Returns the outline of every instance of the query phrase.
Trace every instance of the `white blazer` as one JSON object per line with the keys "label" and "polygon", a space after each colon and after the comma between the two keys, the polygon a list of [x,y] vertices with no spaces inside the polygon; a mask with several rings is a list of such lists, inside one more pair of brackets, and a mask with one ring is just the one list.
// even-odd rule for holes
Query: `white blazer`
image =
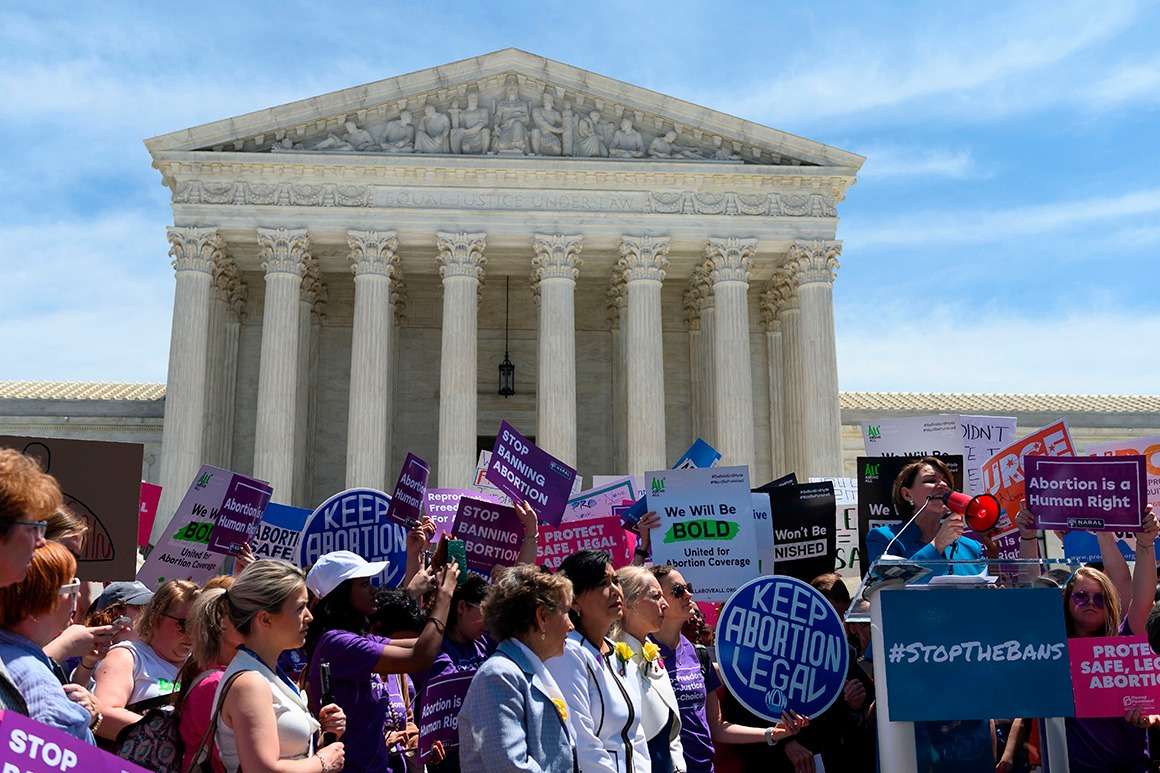
{"label": "white blazer", "polygon": [[568,710],[568,724],[575,740],[580,773],[652,773],[646,740],[641,727],[639,706],[635,705],[626,679],[621,677],[616,667],[619,662],[613,653],[606,657],[578,632],[572,631],[566,640],[564,654],[546,661],[546,666],[562,691]]}
{"label": "white blazer", "polygon": [[[641,711],[641,723],[646,742],[656,736],[665,726],[671,717],[673,722],[669,728],[669,746],[674,772],[683,773],[687,770],[680,738],[681,728],[680,709],[670,680],[660,656],[650,664],[643,659],[643,643],[621,629],[615,640],[627,644],[634,653],[628,664],[629,677],[625,679],[626,684],[634,693],[634,701]],[[613,664],[618,664],[619,660],[614,657]],[[639,767],[635,773],[642,773]]]}

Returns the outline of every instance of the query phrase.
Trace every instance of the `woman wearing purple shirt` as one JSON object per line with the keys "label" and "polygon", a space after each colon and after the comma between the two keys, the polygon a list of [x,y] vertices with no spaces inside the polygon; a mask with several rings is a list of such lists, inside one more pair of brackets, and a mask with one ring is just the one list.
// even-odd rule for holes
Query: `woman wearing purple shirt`
{"label": "woman wearing purple shirt", "polygon": [[318,599],[306,642],[309,655],[308,682],[311,707],[318,704],[322,696],[321,663],[330,663],[332,698],[347,714],[345,771],[405,771],[390,767],[391,759],[383,740],[394,711],[386,678],[393,674],[403,674],[428,668],[440,648],[451,596],[458,578],[458,565],[449,565],[438,578],[438,589],[421,633],[416,640],[393,640],[369,634],[368,616],[374,611],[374,592],[369,580],[386,569],[386,562],[369,563],[350,551],[338,551],[321,556],[307,576],[307,585]]}

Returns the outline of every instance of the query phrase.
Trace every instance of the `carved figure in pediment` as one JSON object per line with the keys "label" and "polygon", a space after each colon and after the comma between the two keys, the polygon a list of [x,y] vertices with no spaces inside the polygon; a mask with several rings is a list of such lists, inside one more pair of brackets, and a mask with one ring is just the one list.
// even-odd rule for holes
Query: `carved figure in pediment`
{"label": "carved figure in pediment", "polygon": [[648,150],[648,156],[658,158],[679,158],[683,159],[702,158],[701,154],[697,149],[677,144],[677,133],[671,130],[656,138],[650,143]]}
{"label": "carved figure in pediment", "polygon": [[639,131],[635,130],[630,119],[625,118],[620,121],[620,127],[614,135],[612,141],[609,145],[609,153],[610,157],[631,158],[639,158],[645,156],[645,147],[643,138]]}
{"label": "carved figure in pediment", "polygon": [[451,108],[452,128],[450,135],[451,152],[463,154],[481,154],[487,151],[490,144],[491,132],[489,127],[490,113],[487,108],[479,106],[479,92],[473,88],[467,92],[467,108],[461,110],[457,103]]}
{"label": "carved figure in pediment", "polygon": [[601,140],[606,148],[610,147],[614,136],[616,132],[616,127],[614,123],[603,119],[601,112],[597,110],[590,113],[595,131],[597,135]]}
{"label": "carved figure in pediment", "polygon": [[434,105],[428,104],[424,108],[424,114],[415,127],[414,147],[416,152],[425,153],[448,153],[450,148],[449,139],[451,124],[449,117],[437,111]]}
{"label": "carved figure in pediment", "polygon": [[609,152],[606,144],[597,132],[600,116],[599,111],[592,111],[586,116],[581,116],[577,122],[575,146],[575,155],[582,157],[608,157]]}
{"label": "carved figure in pediment", "polygon": [[554,98],[550,92],[545,91],[542,96],[541,106],[534,108],[531,114],[533,125],[530,133],[532,150],[535,154],[557,156],[564,155],[564,147],[565,123],[563,114],[554,108]]}
{"label": "carved figure in pediment", "polygon": [[733,152],[723,145],[723,139],[719,136],[714,136],[712,141],[713,147],[712,157],[716,160],[741,160],[741,156]]}
{"label": "carved figure in pediment", "polygon": [[496,103],[495,120],[496,124],[492,152],[500,154],[517,154],[526,155],[527,151],[528,128],[531,118],[528,104],[519,98],[518,81],[514,76],[509,76],[506,81],[504,98]]}
{"label": "carved figure in pediment", "polygon": [[346,121],[344,125],[347,132],[341,137],[332,133],[311,148],[315,150],[356,150],[360,151],[369,149],[374,145],[374,140],[370,132],[360,128],[352,121]]}
{"label": "carved figure in pediment", "polygon": [[409,153],[414,151],[415,127],[412,122],[412,114],[407,110],[403,110],[397,119],[392,120],[387,123],[381,146],[386,152]]}

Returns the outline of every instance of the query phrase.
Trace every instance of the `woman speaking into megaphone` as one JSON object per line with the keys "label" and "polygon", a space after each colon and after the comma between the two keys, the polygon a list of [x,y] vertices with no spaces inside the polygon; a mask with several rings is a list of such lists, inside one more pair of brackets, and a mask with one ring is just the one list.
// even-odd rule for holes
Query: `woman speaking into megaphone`
{"label": "woman speaking into megaphone", "polygon": [[[874,528],[867,534],[867,566],[885,554],[922,561],[956,560],[963,561],[998,556],[998,549],[991,537],[999,507],[993,498],[987,496],[972,498],[953,491],[953,475],[945,463],[938,458],[927,457],[904,466],[894,481],[892,495],[894,509],[904,519],[901,525],[892,524]],[[978,565],[957,564],[950,567],[950,573],[965,574],[979,573]],[[981,536],[983,543],[964,535],[969,527]]]}

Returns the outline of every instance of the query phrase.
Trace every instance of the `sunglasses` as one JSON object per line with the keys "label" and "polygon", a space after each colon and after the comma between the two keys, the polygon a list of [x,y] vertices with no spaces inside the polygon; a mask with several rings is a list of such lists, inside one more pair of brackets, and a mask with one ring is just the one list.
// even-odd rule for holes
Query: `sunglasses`
{"label": "sunglasses", "polygon": [[167,614],[163,614],[164,617],[174,620],[179,632],[183,634],[187,633],[187,618],[182,618]]}
{"label": "sunglasses", "polygon": [[671,592],[674,598],[679,599],[683,598],[686,594],[690,594],[694,593],[694,588],[689,583],[673,583],[671,587]]}
{"label": "sunglasses", "polygon": [[80,591],[81,580],[75,578],[71,581],[59,587],[59,595],[63,597],[78,595]]}
{"label": "sunglasses", "polygon": [[1101,592],[1087,593],[1087,591],[1079,590],[1073,592],[1070,597],[1071,603],[1075,606],[1079,607],[1090,606],[1101,610],[1105,608],[1105,595]]}
{"label": "sunglasses", "polygon": [[36,530],[38,537],[44,537],[47,531],[48,523],[46,520],[31,521],[27,520],[18,520],[11,522],[17,525],[22,525],[32,527]]}

